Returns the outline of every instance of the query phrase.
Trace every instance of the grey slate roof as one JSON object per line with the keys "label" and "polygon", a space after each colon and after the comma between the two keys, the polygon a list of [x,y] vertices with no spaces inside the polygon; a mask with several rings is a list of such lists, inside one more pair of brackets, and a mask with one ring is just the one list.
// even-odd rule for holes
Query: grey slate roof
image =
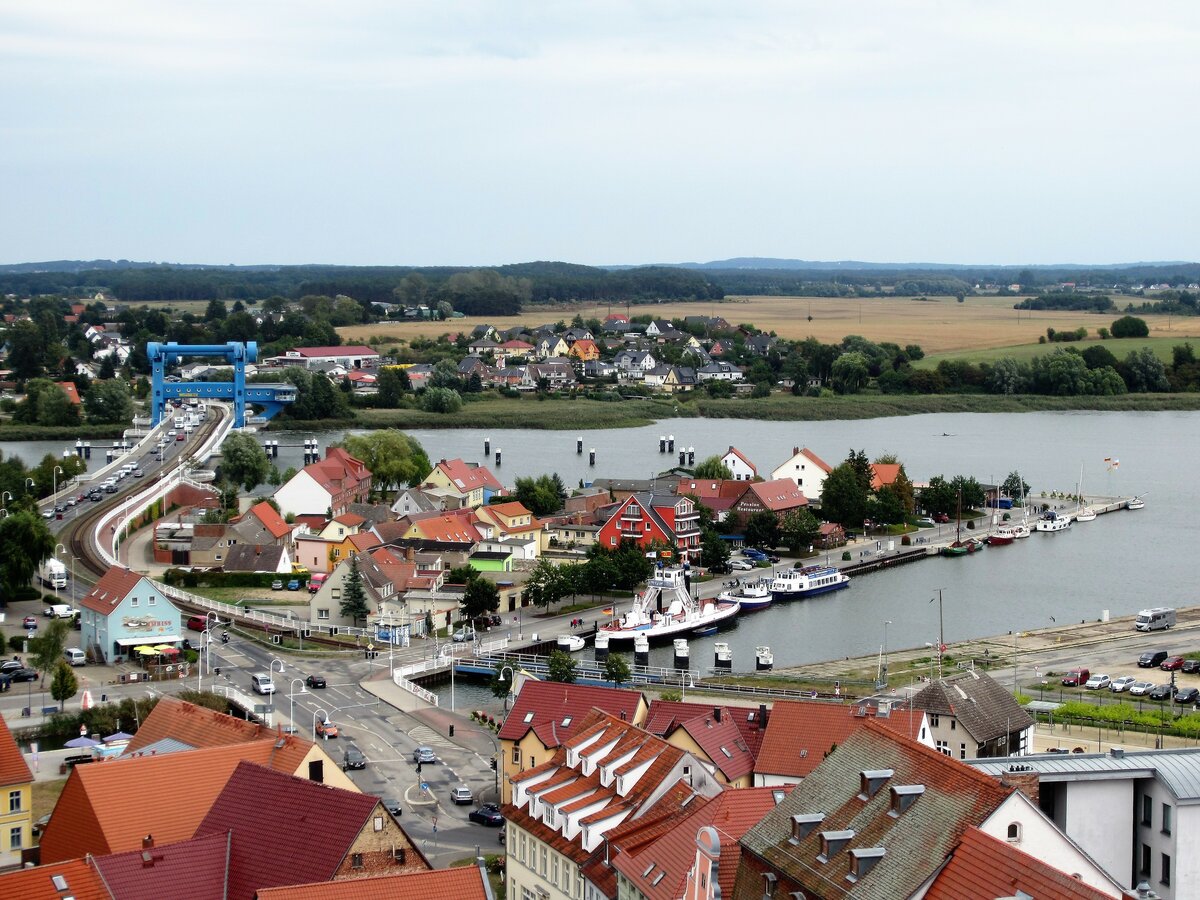
{"label": "grey slate roof", "polygon": [[1127,751],[1120,755],[1106,754],[1038,754],[1018,757],[966,760],[967,764],[998,779],[1013,763],[1032,767],[1044,782],[1061,782],[1081,780],[1110,780],[1116,778],[1155,778],[1168,787],[1179,803],[1184,805],[1200,803],[1200,747],[1161,750]]}
{"label": "grey slate roof", "polygon": [[277,545],[264,545],[238,544],[229,548],[224,561],[223,568],[225,572],[277,572],[286,549]]}
{"label": "grey slate roof", "polygon": [[912,700],[913,707],[935,714],[955,716],[977,742],[983,743],[1032,727],[1034,720],[1016,701],[1012,695],[985,673],[968,669],[931,684],[915,695]]}

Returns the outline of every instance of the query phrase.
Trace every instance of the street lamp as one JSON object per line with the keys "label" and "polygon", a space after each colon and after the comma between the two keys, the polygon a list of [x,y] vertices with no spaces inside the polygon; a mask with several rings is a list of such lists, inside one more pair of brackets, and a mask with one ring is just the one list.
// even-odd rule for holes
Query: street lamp
{"label": "street lamp", "polygon": [[330,724],[329,719],[329,714],[327,710],[318,707],[313,712],[312,734],[312,738],[315,743],[316,737],[316,723],[319,714],[323,716],[323,724]]}
{"label": "street lamp", "polygon": [[883,624],[884,628],[883,657],[882,677],[883,687],[886,688],[888,679],[888,654],[887,631],[889,625],[894,623],[890,620],[885,620]]}
{"label": "street lamp", "polygon": [[294,696],[293,691],[296,682],[300,682],[301,686],[299,694],[303,695],[309,693],[304,684],[304,679],[297,677],[292,679],[289,688],[289,723],[293,730],[295,730],[294,709]]}
{"label": "street lamp", "polygon": [[501,683],[505,682],[504,674],[506,671],[510,673],[510,678],[508,682],[510,686],[504,697],[504,711],[507,715],[508,707],[508,699],[511,694],[513,684],[515,681],[515,672],[511,666],[506,665],[501,668],[499,675],[499,679]]}
{"label": "street lamp", "polygon": [[25,479],[26,491],[28,493],[30,492],[30,488],[36,485],[35,481],[32,477],[28,477]]}
{"label": "street lamp", "polygon": [[61,466],[53,466],[52,477],[52,499],[56,498],[57,491],[56,482],[57,474],[64,473],[64,471]]}

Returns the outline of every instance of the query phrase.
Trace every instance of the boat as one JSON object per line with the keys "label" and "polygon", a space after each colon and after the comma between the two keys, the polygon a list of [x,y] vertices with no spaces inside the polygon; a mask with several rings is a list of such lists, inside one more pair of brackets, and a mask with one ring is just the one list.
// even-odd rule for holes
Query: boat
{"label": "boat", "polygon": [[673,637],[700,628],[722,624],[736,617],[742,607],[738,601],[719,598],[700,600],[690,593],[690,569],[685,566],[664,566],[660,564],[649,579],[645,588],[635,599],[630,610],[619,619],[604,626],[601,630],[613,641],[632,640],[640,636],[650,639]]}
{"label": "boat", "polygon": [[1140,495],[1132,498],[1126,503],[1126,509],[1135,510],[1143,509],[1145,506],[1144,495]]}
{"label": "boat", "polygon": [[941,555],[951,557],[964,556],[981,550],[986,546],[982,540],[973,538],[962,539],[961,510],[961,492],[959,492],[956,513],[956,540],[940,550]]}
{"label": "boat", "polygon": [[567,652],[575,652],[581,650],[585,647],[585,639],[576,635],[559,635],[556,642],[558,648]]}
{"label": "boat", "polygon": [[714,634],[718,631],[718,626],[714,624],[712,625],[707,625],[694,628],[691,633],[695,636],[708,636]]}
{"label": "boat", "polygon": [[1060,515],[1051,509],[1042,515],[1035,525],[1035,530],[1042,533],[1052,533],[1067,530],[1071,524],[1071,517],[1068,515]]}
{"label": "boat", "polygon": [[1097,519],[1097,514],[1094,509],[1084,503],[1083,496],[1083,468],[1081,464],[1081,472],[1078,484],[1078,509],[1073,517],[1076,522],[1088,522]]}
{"label": "boat", "polygon": [[833,591],[848,587],[850,579],[836,567],[824,565],[815,565],[795,568],[778,573],[770,582],[770,592],[774,600],[783,600],[800,599]]}
{"label": "boat", "polygon": [[769,579],[760,579],[754,582],[744,585],[739,582],[734,582],[735,586],[730,589],[719,594],[718,599],[728,602],[738,602],[741,606],[741,612],[745,613],[767,608],[773,600]]}
{"label": "boat", "polygon": [[1028,526],[1023,521],[999,526],[994,533],[986,539],[988,544],[998,546],[1012,544],[1015,540],[1029,537],[1031,532]]}

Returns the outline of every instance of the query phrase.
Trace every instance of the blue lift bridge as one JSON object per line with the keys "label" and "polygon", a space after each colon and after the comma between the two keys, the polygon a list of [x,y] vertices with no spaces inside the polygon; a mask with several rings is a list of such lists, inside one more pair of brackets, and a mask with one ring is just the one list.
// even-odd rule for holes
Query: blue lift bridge
{"label": "blue lift bridge", "polygon": [[[184,345],[173,342],[148,342],[147,355],[152,367],[152,425],[158,425],[166,414],[167,407],[173,399],[196,399],[231,400],[234,405],[234,427],[242,429],[248,422],[265,422],[278,413],[284,406],[296,401],[297,393],[295,386],[289,383],[245,383],[245,365],[257,361],[257,342],[232,342],[209,345]],[[167,382],[165,372],[166,368],[179,360],[192,357],[219,358],[234,369],[233,382]],[[247,419],[246,410],[248,405],[262,407],[261,414]]]}

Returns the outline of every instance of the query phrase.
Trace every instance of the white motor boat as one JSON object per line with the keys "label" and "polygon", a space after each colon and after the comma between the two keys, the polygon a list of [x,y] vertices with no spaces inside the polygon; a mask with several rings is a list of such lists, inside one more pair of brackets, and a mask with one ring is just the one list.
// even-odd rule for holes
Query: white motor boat
{"label": "white motor boat", "polygon": [[631,640],[639,636],[651,639],[666,638],[713,626],[733,619],[741,609],[740,602],[721,598],[700,600],[690,593],[689,568],[676,566],[664,567],[659,566],[649,580],[643,592],[636,597],[630,610],[617,621],[604,626],[602,630],[612,641]]}
{"label": "white motor boat", "polygon": [[1045,513],[1037,522],[1035,526],[1035,530],[1042,533],[1050,533],[1064,531],[1070,528],[1072,518],[1068,515],[1060,515],[1052,510]]}
{"label": "white motor boat", "polygon": [[584,638],[576,635],[559,635],[556,642],[558,648],[567,652],[575,652],[583,649],[586,643]]}

